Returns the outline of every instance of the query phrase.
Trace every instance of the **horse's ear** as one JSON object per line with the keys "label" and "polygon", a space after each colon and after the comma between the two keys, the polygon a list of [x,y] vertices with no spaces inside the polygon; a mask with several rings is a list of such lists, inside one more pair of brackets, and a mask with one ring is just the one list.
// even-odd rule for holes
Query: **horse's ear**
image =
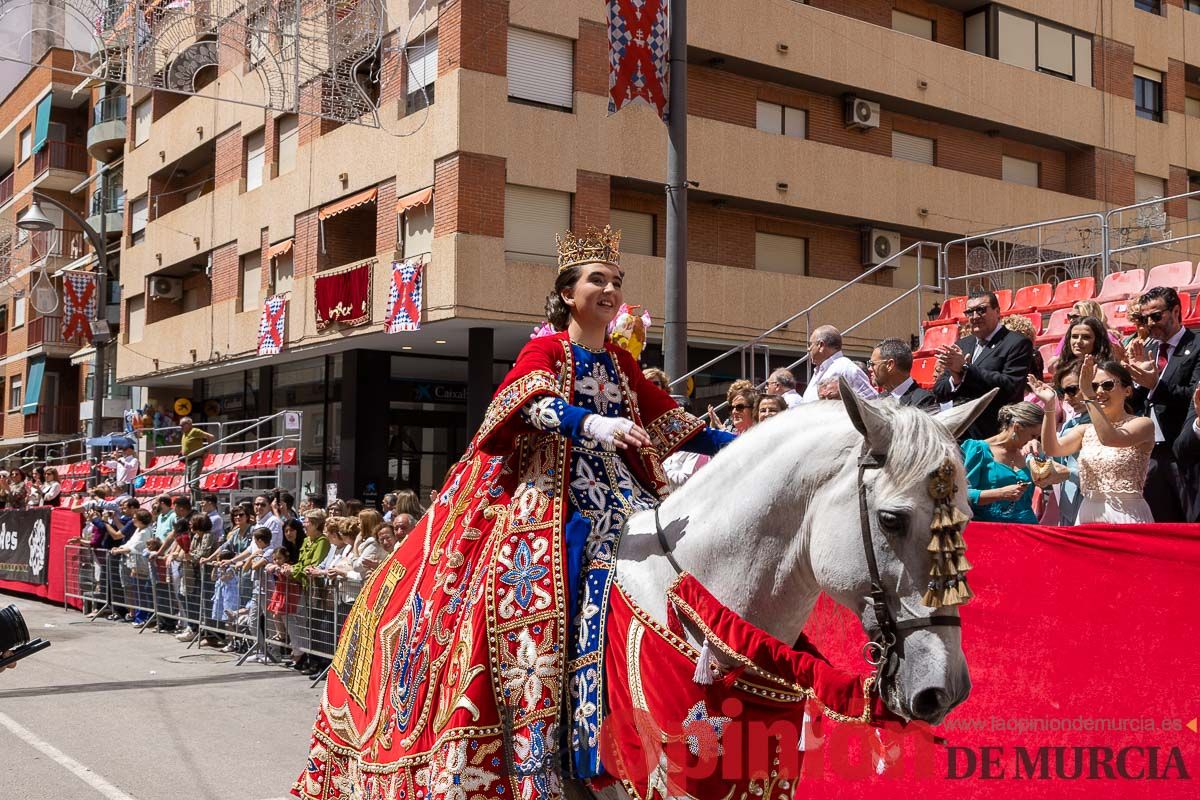
{"label": "horse's ear", "polygon": [[879,409],[861,398],[855,393],[844,377],[839,377],[839,394],[854,426],[863,436],[870,451],[877,454],[886,454],[890,447],[892,429],[889,420]]}
{"label": "horse's ear", "polygon": [[933,416],[948,429],[956,440],[961,439],[973,423],[983,412],[999,392],[999,388],[994,388],[986,394],[974,400],[938,413]]}

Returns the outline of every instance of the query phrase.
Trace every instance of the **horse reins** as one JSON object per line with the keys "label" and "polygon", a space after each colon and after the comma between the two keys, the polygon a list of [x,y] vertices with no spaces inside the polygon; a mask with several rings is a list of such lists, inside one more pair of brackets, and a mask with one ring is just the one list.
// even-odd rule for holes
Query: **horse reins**
{"label": "horse reins", "polygon": [[872,452],[864,442],[864,451],[858,462],[858,483],[860,527],[870,580],[872,609],[880,632],[863,647],[864,659],[875,668],[875,686],[883,696],[884,684],[893,681],[899,668],[899,658],[903,651],[903,635],[912,630],[940,626],[961,627],[961,620],[958,616],[941,614],[897,620],[887,602],[887,593],[883,586],[872,539],[865,473],[869,469],[880,469],[886,464],[886,454]]}

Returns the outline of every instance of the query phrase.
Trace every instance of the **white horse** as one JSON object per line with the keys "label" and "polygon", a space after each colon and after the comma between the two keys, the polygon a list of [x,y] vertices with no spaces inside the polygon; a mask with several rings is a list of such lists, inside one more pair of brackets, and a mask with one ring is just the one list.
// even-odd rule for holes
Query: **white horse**
{"label": "white horse", "polygon": [[[928,491],[928,476],[948,458],[956,467],[956,507],[969,516],[961,454],[955,441],[985,407],[995,393],[933,416],[891,401],[863,402],[843,384],[841,402],[822,402],[787,411],[749,430],[660,505],[658,520],[671,553],[662,550],[653,511],[636,515],[628,520],[618,551],[617,579],[629,597],[657,621],[666,625],[666,590],[679,574],[672,562],[693,575],[730,610],[784,642],[797,641],[821,591],[858,615],[869,638],[879,633],[870,598],[870,580],[859,516],[859,457],[864,447],[887,456],[884,467],[865,474],[872,543],[893,616],[899,620],[927,617],[935,612],[921,603],[930,570],[929,542],[933,503]],[[969,695],[970,681],[958,627],[938,626],[906,630],[898,668],[883,701],[900,716],[937,724]],[[605,798],[627,798],[624,790],[617,786],[599,794]],[[957,615],[950,607],[936,613]]]}

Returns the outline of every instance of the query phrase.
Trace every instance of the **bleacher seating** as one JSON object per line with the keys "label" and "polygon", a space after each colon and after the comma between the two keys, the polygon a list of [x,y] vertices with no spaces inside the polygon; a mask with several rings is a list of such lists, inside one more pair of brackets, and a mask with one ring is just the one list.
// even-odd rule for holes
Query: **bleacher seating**
{"label": "bleacher seating", "polygon": [[925,335],[919,353],[923,355],[935,353],[939,347],[955,343],[959,337],[957,322],[933,327],[925,331]]}
{"label": "bleacher seating", "polygon": [[1141,268],[1112,273],[1105,277],[1101,290],[1095,300],[1103,305],[1107,303],[1128,298],[1140,294],[1145,284],[1145,271]]}
{"label": "bleacher seating", "polygon": [[1123,299],[1103,303],[1102,308],[1106,316],[1107,323],[1110,328],[1117,330],[1122,330],[1129,324],[1127,319],[1128,307],[1128,301]]}
{"label": "bleacher seating", "polygon": [[1043,343],[1038,347],[1043,360],[1044,370],[1043,378],[1048,381],[1054,376],[1050,366],[1057,357],[1059,341]]}
{"label": "bleacher seating", "polygon": [[997,299],[1001,315],[1009,313],[1013,303],[1013,289],[998,289],[993,292]]}
{"label": "bleacher seating", "polygon": [[1068,318],[1071,311],[1070,306],[1053,311],[1045,328],[1035,341],[1039,346],[1050,342],[1057,344],[1067,332],[1070,326]]}
{"label": "bleacher seating", "polygon": [[935,381],[935,373],[937,364],[937,360],[935,356],[922,356],[914,358],[911,375],[917,384],[927,389],[931,388]]}
{"label": "bleacher seating", "polygon": [[964,295],[947,298],[941,305],[940,314],[935,320],[923,322],[923,327],[928,328],[948,324],[952,322],[956,322],[963,317],[963,312],[968,298]]}
{"label": "bleacher seating", "polygon": [[1070,309],[1077,301],[1091,299],[1095,290],[1095,282],[1093,277],[1083,277],[1060,282],[1055,288],[1051,302],[1039,310],[1051,312],[1061,309]]}
{"label": "bleacher seating", "polygon": [[1154,287],[1172,287],[1178,290],[1185,290],[1192,278],[1192,264],[1188,261],[1160,265],[1152,268],[1146,281],[1145,285],[1141,291],[1145,292]]}
{"label": "bleacher seating", "polygon": [[1019,287],[1014,294],[1012,306],[1007,313],[1012,314],[1028,314],[1050,304],[1054,295],[1054,289],[1047,283]]}

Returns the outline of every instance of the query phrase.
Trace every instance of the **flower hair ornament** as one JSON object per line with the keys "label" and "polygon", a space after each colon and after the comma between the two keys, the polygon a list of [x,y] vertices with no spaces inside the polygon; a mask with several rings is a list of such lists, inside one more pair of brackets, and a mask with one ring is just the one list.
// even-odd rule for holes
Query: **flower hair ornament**
{"label": "flower hair ornament", "polygon": [[961,533],[970,519],[952,503],[957,490],[954,464],[948,459],[929,475],[928,490],[934,504],[931,527],[931,539],[927,549],[932,560],[929,581],[921,602],[927,607],[936,608],[966,604],[974,595],[967,583],[966,573],[973,567],[965,556],[966,545]]}

